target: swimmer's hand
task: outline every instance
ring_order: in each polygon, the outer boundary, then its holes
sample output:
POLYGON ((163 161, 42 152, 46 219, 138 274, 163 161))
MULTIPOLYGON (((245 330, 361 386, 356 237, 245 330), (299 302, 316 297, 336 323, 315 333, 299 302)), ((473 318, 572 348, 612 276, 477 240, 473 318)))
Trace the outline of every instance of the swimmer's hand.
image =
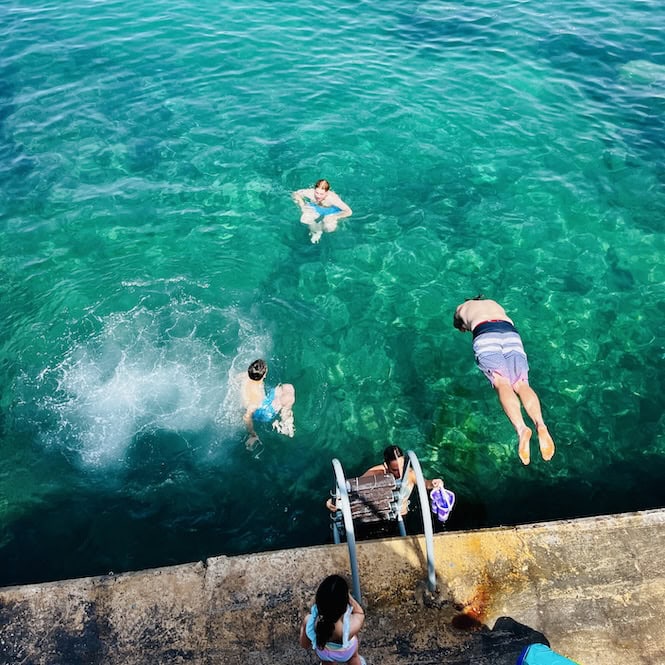
POLYGON ((257 446, 261 444, 259 437, 255 435, 250 435, 245 442, 245 446, 248 451, 253 451, 257 446))
POLYGON ((432 490, 443 487, 443 482, 442 480, 437 478, 432 480, 432 490))
POLYGON ((329 498, 326 502, 326 506, 332 513, 337 512, 337 507, 335 501, 331 498, 329 498))

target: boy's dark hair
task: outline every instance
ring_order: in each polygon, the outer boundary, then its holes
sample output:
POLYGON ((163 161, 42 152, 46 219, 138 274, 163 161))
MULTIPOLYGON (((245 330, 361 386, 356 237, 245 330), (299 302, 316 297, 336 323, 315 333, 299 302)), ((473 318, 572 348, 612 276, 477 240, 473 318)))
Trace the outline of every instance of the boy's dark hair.
POLYGON ((267 372, 267 365, 264 359, 257 359, 251 363, 248 369, 248 374, 249 378, 253 380, 258 381, 264 378, 267 372))

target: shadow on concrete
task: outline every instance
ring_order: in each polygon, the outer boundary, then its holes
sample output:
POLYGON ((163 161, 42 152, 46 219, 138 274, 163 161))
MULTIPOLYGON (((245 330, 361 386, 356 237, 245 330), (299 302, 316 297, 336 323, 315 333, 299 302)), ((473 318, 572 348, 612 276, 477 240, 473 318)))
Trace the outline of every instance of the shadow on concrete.
MULTIPOLYGON (((458 628, 471 631, 471 638, 467 644, 463 661, 469 665, 516 665, 528 647, 532 645, 539 644, 550 647, 549 641, 544 634, 516 621, 510 617, 501 617, 496 620, 492 629, 483 624, 475 621, 467 615, 461 614, 452 622, 458 628)), ((553 653, 554 660, 543 661, 551 665, 562 665, 573 662, 553 653)))

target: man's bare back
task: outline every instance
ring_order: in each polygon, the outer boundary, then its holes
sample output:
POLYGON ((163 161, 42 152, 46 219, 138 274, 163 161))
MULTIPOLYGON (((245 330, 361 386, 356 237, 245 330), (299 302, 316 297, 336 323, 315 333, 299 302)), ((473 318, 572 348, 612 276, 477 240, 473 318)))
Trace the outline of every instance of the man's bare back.
POLYGON ((471 331, 480 323, 487 321, 506 321, 512 324, 514 323, 507 315, 503 307, 495 301, 490 299, 484 299, 480 300, 468 300, 458 306, 455 316, 462 320, 464 330, 471 331))

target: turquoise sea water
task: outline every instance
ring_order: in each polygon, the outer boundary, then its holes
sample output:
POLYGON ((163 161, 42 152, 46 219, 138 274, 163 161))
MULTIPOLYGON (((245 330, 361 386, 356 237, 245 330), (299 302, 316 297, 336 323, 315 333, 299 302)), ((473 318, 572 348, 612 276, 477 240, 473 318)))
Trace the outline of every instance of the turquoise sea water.
POLYGON ((648 0, 408 2, 227 2, 160 0, 150 3, 6 0, 0 7, 0 235, 2 246, 0 349, 0 585, 173 564, 205 557, 326 542, 330 535, 323 500, 332 482, 331 457, 339 457, 350 476, 377 462, 385 445, 394 444, 417 451, 427 476, 442 476, 459 497, 450 528, 468 528, 663 506, 664 484, 665 303, 665 4, 648 0), (473 360, 470 337, 451 328, 456 304, 480 292, 500 301, 517 323, 529 355, 532 380, 558 448, 552 463, 519 464, 513 431, 473 360), (246 453, 235 377, 258 355, 270 362, 270 379, 293 382, 297 391, 295 439, 263 430, 264 454, 256 461, 246 453), (336 232, 311 245, 289 193, 325 176, 355 212, 336 232))

